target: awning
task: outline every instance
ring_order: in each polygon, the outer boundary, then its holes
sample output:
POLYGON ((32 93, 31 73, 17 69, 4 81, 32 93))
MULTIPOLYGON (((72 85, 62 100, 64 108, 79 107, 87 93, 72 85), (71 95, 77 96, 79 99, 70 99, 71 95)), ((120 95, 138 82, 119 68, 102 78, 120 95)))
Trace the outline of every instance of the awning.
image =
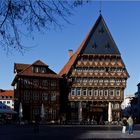
POLYGON ((5 114, 3 113, 12 114, 17 114, 17 112, 13 110, 7 109, 0 109, 0 114, 5 114))

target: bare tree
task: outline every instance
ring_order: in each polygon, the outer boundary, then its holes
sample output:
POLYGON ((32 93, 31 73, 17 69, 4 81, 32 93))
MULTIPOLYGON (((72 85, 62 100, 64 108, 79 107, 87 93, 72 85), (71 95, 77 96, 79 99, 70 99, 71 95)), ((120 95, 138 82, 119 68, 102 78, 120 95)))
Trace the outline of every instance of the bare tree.
POLYGON ((38 31, 46 30, 56 27, 62 28, 61 20, 65 21, 65 22, 69 23, 68 17, 73 14, 72 8, 73 9, 80 5, 82 5, 89 1, 79 0, 72 0, 74 1, 66 0, 1 0, 0 3, 0 45, 8 52, 14 49, 18 51, 23 53, 26 48, 22 43, 21 44, 23 35, 30 34, 37 30, 38 31))

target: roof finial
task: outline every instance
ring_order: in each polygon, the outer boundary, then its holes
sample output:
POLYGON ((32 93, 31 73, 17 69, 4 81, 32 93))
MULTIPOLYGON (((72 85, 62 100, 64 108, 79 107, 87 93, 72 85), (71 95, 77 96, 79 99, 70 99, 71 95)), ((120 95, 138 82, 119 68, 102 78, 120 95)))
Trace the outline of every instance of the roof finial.
POLYGON ((102 11, 102 1, 100 0, 99 6, 100 4, 99 10, 100 15, 102 11))

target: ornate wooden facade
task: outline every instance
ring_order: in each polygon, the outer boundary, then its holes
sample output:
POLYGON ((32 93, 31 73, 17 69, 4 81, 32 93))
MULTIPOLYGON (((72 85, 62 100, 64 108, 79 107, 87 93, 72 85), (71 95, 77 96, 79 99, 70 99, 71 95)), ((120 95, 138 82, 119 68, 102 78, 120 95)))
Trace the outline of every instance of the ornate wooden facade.
POLYGON ((30 121, 34 120, 35 116, 39 114, 40 116, 41 114, 41 108, 42 104, 44 105, 45 115, 44 120, 49 121, 53 121, 58 120, 59 113, 60 109, 60 104, 59 100, 60 94, 59 96, 60 91, 59 86, 59 80, 60 78, 55 72, 48 68, 48 65, 45 64, 39 60, 30 65, 28 64, 17 64, 17 62, 14 66, 14 69, 15 77, 12 83, 14 87, 15 103, 15 109, 18 113, 19 111, 19 104, 22 103, 23 111, 23 120, 27 120, 30 121))
POLYGON ((68 91, 68 98, 69 103, 68 104, 68 109, 67 113, 68 115, 68 119, 81 121, 86 120, 96 121, 97 123, 101 123, 101 120, 107 121, 109 116, 108 109, 110 103, 112 110, 111 109, 112 116, 112 120, 116 120, 120 119, 121 115, 121 104, 124 98, 124 90, 126 87, 127 77, 128 79, 129 75, 124 64, 119 51, 114 41, 104 20, 101 14, 95 24, 84 40, 80 46, 74 54, 70 50, 70 58, 68 62, 59 73, 60 75, 65 77, 67 80, 68 89, 65 91, 68 91))

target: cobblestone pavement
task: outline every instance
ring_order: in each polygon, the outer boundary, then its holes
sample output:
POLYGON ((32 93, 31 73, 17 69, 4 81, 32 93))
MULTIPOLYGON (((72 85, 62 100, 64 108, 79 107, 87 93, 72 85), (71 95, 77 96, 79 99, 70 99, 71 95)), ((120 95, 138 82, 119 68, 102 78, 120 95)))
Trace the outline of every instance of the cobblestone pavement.
POLYGON ((104 140, 111 139, 109 140, 115 139, 117 140, 122 139, 120 140, 130 139, 139 140, 140 138, 140 125, 135 125, 134 130, 134 134, 132 135, 128 135, 128 133, 122 134, 121 131, 122 127, 120 126, 102 126, 96 125, 98 126, 88 125, 41 125, 38 132, 35 133, 34 130, 33 126, 29 125, 20 125, 22 126, 16 125, 0 125, 0 139, 3 140, 58 140, 56 139, 65 140, 91 140, 89 139, 98 140, 104 140))

